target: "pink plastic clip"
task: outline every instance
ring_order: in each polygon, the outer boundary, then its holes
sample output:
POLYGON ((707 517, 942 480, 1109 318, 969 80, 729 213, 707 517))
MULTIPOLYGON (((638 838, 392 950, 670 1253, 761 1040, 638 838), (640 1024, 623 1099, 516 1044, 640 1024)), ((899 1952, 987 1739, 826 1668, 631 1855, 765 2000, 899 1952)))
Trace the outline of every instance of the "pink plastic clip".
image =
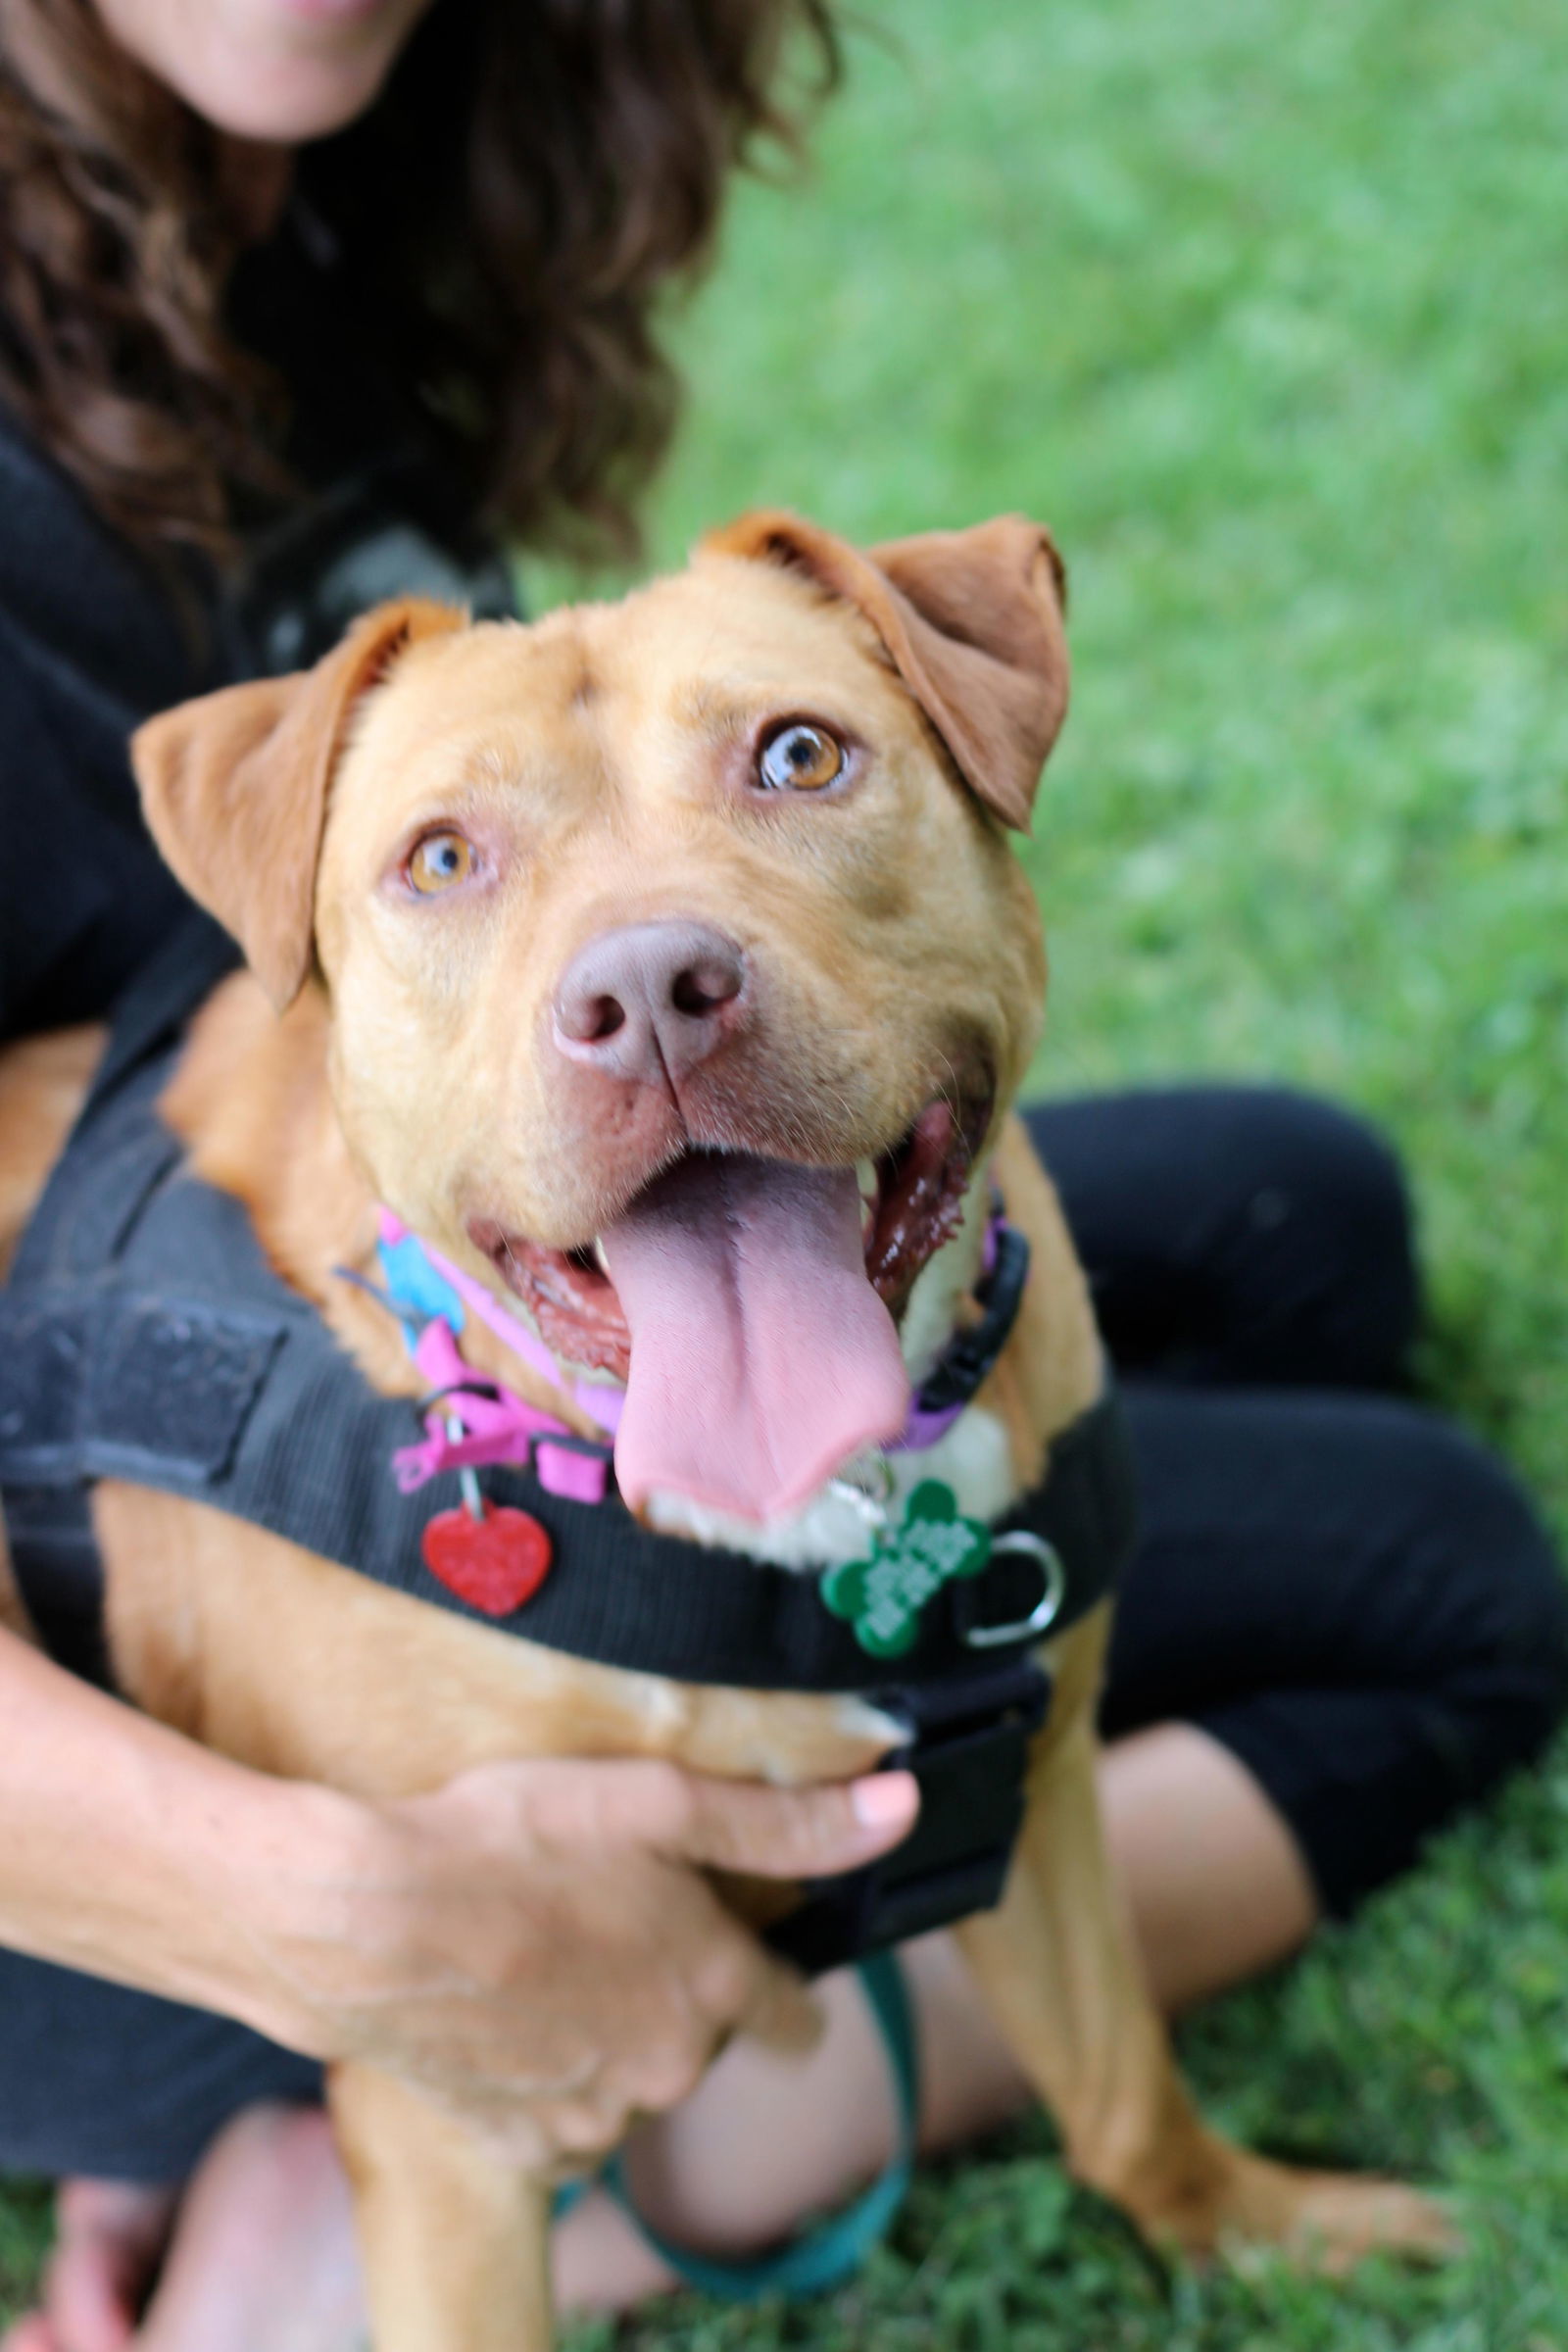
POLYGON ((538 1444, 538 1474, 547 1491, 588 1502, 603 1500, 608 1469, 604 1458, 547 1442, 572 1436, 559 1419, 520 1397, 503 1384, 485 1380, 486 1395, 473 1386, 477 1375, 464 1360, 449 1323, 436 1318, 425 1325, 413 1353, 416 1365, 431 1389, 443 1393, 427 1417, 425 1441, 395 1452, 392 1465, 400 1491, 410 1494, 443 1471, 495 1464, 528 1467, 538 1444))
POLYGON ((550 1493, 574 1501, 597 1504, 603 1502, 607 1492, 609 1465, 607 1458, 552 1444, 548 1439, 542 1439, 536 1448, 536 1470, 541 1485, 550 1493))

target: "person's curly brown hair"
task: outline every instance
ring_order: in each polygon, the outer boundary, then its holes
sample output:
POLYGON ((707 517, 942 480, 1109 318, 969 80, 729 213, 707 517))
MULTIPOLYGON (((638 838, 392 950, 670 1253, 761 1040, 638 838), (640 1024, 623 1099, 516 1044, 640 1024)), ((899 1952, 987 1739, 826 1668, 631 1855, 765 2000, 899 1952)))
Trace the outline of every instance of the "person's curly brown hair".
MULTIPOLYGON (((630 541, 630 500, 665 448, 675 412, 675 382, 656 336, 658 298, 710 254, 728 172, 760 133, 794 142, 795 115, 778 93, 790 37, 803 34, 816 90, 836 79, 839 59, 827 0, 437 0, 368 116, 312 152, 312 197, 334 230, 385 364, 419 401, 465 465, 490 517, 516 536, 630 541)), ((219 135, 111 44, 89 0, 0 0, 0 397, 117 526, 144 544, 225 546, 237 487, 275 484, 280 389, 224 330, 223 290, 245 236, 226 200, 219 135)))

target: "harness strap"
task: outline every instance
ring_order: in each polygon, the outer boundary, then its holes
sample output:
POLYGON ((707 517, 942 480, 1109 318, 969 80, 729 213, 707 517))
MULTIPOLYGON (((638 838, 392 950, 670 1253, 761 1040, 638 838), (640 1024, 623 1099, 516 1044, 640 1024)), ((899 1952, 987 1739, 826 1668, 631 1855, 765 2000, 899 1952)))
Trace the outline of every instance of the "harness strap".
POLYGON ((937 1927, 996 1907, 1002 1896, 1022 1818, 1029 1744, 1049 1710, 1051 1681, 1037 1656, 1030 1652, 956 1678, 877 1694, 879 1702, 906 1726, 907 1738, 884 1759, 882 1770, 910 1770, 919 1786, 920 1807, 914 1830, 894 1851, 856 1871, 808 1883, 802 1904, 769 1928, 764 1940, 810 1977, 842 1964, 845 1958, 881 1952, 937 1927))
MULTIPOLYGON (((8 1495, 115 1477, 218 1507, 421 1600, 471 1618, 475 1613, 426 1568, 419 1544, 431 1512, 458 1501, 457 1474, 407 1496, 387 1473, 389 1457, 419 1427, 411 1402, 375 1396, 307 1304, 271 1289, 266 1309, 218 1308, 189 1276, 203 1254, 272 1285, 241 1204, 176 1175, 154 1208, 168 1267, 159 1293, 49 1281, 0 1299, 0 1481, 8 1495)), ((913 1643, 893 1674, 864 1653, 852 1626, 823 1607, 817 1577, 660 1535, 639 1525, 617 1500, 597 1508, 551 1494, 523 1471, 499 1467, 481 1473, 489 1499, 522 1508, 547 1529, 559 1566, 530 1599, 496 1623, 534 1642, 605 1664, 699 1683, 780 1690, 863 1692, 882 1680, 898 1688, 970 1670, 988 1630, 1025 1627, 1041 1595, 1035 1564, 1000 1548, 982 1574, 944 1586, 923 1611, 913 1643)), ((1067 1589, 1052 1630, 1063 1631, 1106 1595, 1131 1547, 1135 1524, 1125 1426, 1109 1395, 1055 1444, 1049 1481, 1003 1517, 997 1533, 1028 1532, 1052 1546, 1064 1565, 1067 1589)), ((1016 1656, 1032 1644, 1021 1633, 1008 1645, 1016 1656)))
MULTIPOLYGON (((421 1427, 413 1402, 375 1394, 311 1305, 271 1270, 242 1203, 187 1174, 178 1143, 156 1115, 168 1055, 132 1067, 122 1057, 93 1101, 24 1240, 0 1307, 0 1481, 7 1490, 77 1489, 98 1478, 119 1478, 217 1506, 433 1605, 472 1614, 425 1566, 419 1545, 427 1519, 458 1493, 399 1493, 386 1464, 421 1427)), ((862 1691, 877 1675, 850 1625, 823 1608, 814 1577, 651 1532, 615 1501, 598 1509, 550 1493, 520 1469, 483 1473, 490 1499, 522 1507, 546 1528, 561 1566, 504 1627, 593 1661, 687 1681, 806 1691, 862 1691)), ((1128 1444, 1114 1397, 1108 1395, 1054 1446, 1050 1479, 1004 1517, 1000 1532, 1026 1530, 1054 1545, 1068 1573, 1058 1631, 1102 1598, 1132 1544, 1134 1509, 1128 1444)), ((1027 1561, 1001 1552, 981 1576, 946 1587, 927 1609, 896 1679, 901 1686, 972 1667, 975 1634, 1026 1620, 1038 1597, 1038 1575, 1027 1561)))
POLYGON ((29 1618, 48 1655, 81 1679, 106 1690, 113 1688, 105 1632, 102 1565, 93 1532, 88 1489, 6 1489, 3 1495, 6 1536, 14 1580, 29 1618))

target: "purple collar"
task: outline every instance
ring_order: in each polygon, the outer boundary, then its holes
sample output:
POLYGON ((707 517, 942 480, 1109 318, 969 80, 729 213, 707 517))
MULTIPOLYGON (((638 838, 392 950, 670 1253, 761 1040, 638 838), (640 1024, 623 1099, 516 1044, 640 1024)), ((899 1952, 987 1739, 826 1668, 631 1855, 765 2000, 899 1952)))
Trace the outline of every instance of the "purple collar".
MULTIPOLYGON (((625 1394, 617 1386, 577 1377, 570 1384, 576 1403, 603 1434, 603 1440, 584 1440, 558 1418, 465 1363, 458 1340, 470 1309, 515 1354, 558 1388, 564 1385, 557 1360, 539 1337, 476 1280, 411 1231, 384 1206, 378 1213, 378 1253, 387 1288, 383 1299, 403 1321, 411 1354, 430 1390, 423 1405, 426 1439, 394 1454, 392 1467, 401 1492, 412 1493, 442 1472, 503 1463, 532 1469, 547 1492, 580 1502, 601 1503, 607 1494, 613 1439, 625 1394)), ((948 1431, 988 1376, 1013 1328, 1027 1276, 1030 1252, 1024 1236, 1007 1222, 999 1200, 989 1219, 976 1299, 982 1310, 979 1323, 956 1334, 912 1397, 905 1432, 888 1452, 927 1450, 948 1431)))

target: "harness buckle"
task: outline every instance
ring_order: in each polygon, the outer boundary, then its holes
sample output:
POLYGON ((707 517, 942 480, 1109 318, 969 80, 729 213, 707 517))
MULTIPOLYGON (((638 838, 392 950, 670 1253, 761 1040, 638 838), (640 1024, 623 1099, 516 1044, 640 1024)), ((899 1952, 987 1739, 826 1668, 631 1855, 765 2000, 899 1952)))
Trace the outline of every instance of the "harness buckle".
POLYGON ((1054 1622, 1066 1599, 1068 1584, 1066 1568, 1054 1544, 1027 1530, 1012 1530, 996 1537, 991 1544, 991 1557, 1017 1555, 1031 1560, 1040 1571, 1043 1589, 1040 1600, 1027 1616, 1004 1623, 963 1626, 962 1639, 973 1650, 1014 1644, 1042 1637, 1054 1622))
POLYGON ((920 1784, 921 1807, 916 1826, 903 1845, 859 1871, 808 1883, 804 1903, 768 1931, 767 1942, 810 1976, 995 1906, 1003 1893, 1021 1818, 1028 1746, 1050 1704, 1050 1681, 1036 1658, 1028 1654, 938 1682, 870 1692, 873 1702, 907 1725, 908 1739, 884 1760, 883 1769, 908 1769, 920 1784))

